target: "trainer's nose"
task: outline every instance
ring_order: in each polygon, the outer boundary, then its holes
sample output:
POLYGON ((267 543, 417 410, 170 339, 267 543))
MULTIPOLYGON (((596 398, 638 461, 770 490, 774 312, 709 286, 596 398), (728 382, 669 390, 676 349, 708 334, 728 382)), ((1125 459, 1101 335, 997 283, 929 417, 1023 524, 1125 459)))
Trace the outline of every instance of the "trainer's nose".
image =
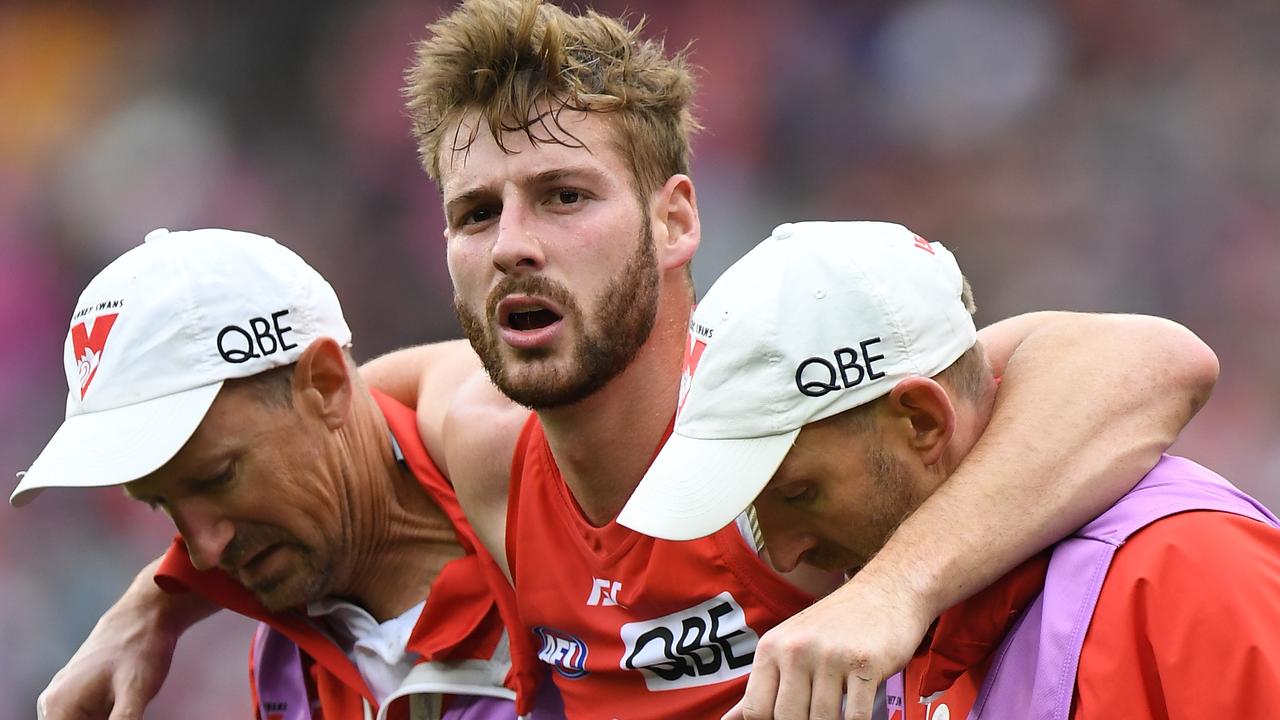
POLYGON ((177 528, 185 543, 192 563, 195 568, 202 571, 217 568, 227 546, 234 536, 234 524, 214 508, 199 500, 174 501, 169 510, 177 528))
POLYGON ((806 554, 817 546, 817 540, 811 535, 805 533, 787 532, 777 532, 771 533, 762 527, 762 533, 767 557, 775 569, 779 572, 786 573, 795 570, 803 560, 806 554))

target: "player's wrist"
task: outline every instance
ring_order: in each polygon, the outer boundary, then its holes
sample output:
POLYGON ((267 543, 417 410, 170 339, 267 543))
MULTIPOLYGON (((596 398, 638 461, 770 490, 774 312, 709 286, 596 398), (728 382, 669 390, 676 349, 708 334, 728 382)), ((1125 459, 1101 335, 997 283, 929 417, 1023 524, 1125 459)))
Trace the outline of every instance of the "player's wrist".
POLYGON ((860 586, 862 593, 880 598, 885 604, 897 607, 902 615, 919 628, 922 634, 937 617, 950 606, 949 594, 940 582, 941 575, 932 572, 927 563, 886 560, 883 552, 875 557, 850 580, 850 584, 860 586))

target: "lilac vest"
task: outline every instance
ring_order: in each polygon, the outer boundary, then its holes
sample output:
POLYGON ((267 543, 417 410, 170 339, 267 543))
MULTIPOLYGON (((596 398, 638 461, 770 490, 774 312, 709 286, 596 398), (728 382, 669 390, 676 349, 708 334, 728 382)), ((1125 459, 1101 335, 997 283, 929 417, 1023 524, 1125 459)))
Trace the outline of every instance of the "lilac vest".
MULTIPOLYGON (((1016 718, 1031 720, 1068 720, 1082 646, 1104 581, 1116 550, 1132 535, 1152 522, 1184 511, 1207 510, 1232 513, 1280 528, 1280 520, 1263 506, 1208 469, 1183 458, 1165 455, 1153 470, 1114 505, 1053 549, 1042 594, 1030 605, 996 651, 988 674, 969 715, 969 720, 1016 718)), ((891 705, 905 700, 902 674, 898 674, 886 683, 891 705)))

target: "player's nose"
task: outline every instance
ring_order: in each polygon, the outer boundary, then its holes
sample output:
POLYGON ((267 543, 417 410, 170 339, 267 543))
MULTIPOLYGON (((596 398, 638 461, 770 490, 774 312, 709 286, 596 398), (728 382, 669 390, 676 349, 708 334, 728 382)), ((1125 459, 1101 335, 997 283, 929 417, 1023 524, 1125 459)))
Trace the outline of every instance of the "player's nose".
POLYGON ((505 203, 498 225, 498 236, 492 249, 493 263, 499 271, 508 274, 522 270, 539 270, 545 265, 545 258, 533 214, 518 203, 505 203))

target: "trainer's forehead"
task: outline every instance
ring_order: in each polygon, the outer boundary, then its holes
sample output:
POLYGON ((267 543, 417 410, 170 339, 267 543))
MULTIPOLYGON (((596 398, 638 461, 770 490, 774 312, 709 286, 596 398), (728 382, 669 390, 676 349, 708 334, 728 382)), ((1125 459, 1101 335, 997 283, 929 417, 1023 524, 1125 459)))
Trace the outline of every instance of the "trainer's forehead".
POLYGON ((154 494, 161 489, 171 487, 175 483, 214 473, 226 459, 242 451, 244 447, 254 441, 253 429, 265 421, 254 414, 270 412, 270 405, 254 400, 248 388, 224 386, 195 431, 174 456, 154 472, 125 485, 126 491, 133 496, 154 494))
POLYGON ((441 144, 441 179, 445 201, 479 188, 487 188, 505 182, 519 182, 527 178, 568 168, 593 168, 608 176, 624 179, 630 168, 614 140, 614 129, 611 121, 599 113, 565 110, 558 114, 558 124, 549 117, 531 127, 535 143, 524 130, 503 132, 501 148, 477 110, 465 114, 455 129, 446 131, 446 142, 441 144), (466 140, 474 134, 475 139, 467 147, 466 140))
MULTIPOLYGON (((818 473, 828 467, 830 459, 852 451, 856 454, 864 453, 870 445, 873 433, 858 433, 850 430, 848 422, 838 416, 807 423, 801 430, 770 482, 770 487, 797 480, 819 480, 818 473)), ((837 469, 839 473, 852 475, 863 470, 862 466, 846 467, 842 466, 837 469)))

